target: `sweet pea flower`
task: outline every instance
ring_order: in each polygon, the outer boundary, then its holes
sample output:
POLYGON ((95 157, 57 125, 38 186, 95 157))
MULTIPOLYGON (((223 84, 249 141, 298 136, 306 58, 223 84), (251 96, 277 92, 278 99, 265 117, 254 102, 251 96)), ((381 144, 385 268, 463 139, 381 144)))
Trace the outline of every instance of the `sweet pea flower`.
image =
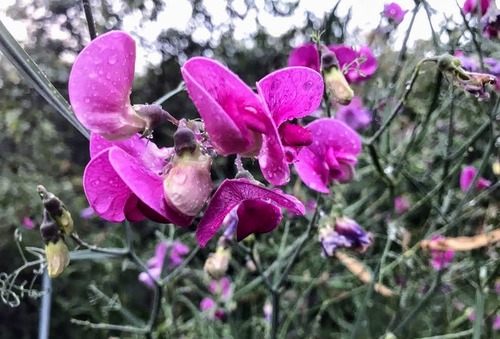
MULTIPOLYGON (((429 251, 431 252, 431 256, 430 263, 433 268, 438 271, 448 267, 453 259, 455 254, 453 250, 447 250, 443 251, 432 249, 429 251)), ((443 238, 443 236, 438 235, 433 237, 432 236, 431 241, 435 241, 443 238)))
POLYGON ((492 329, 496 331, 500 331, 500 314, 496 314, 493 319, 492 328, 492 329))
POLYGON ((307 127, 311 132, 315 141, 311 145, 302 148, 297 157, 297 162, 293 163, 299 176, 306 186, 321 193, 329 194, 328 185, 335 180, 342 183, 352 180, 354 173, 354 167, 357 162, 357 156, 361 151, 361 140, 356 132, 339 120, 330 118, 323 118, 311 122, 307 127))
POLYGON ((25 229, 31 230, 35 228, 36 224, 29 216, 25 216, 23 219, 22 224, 25 229))
POLYGON ((68 84, 70 101, 76 116, 81 123, 93 133, 97 133, 111 141, 123 140, 131 137, 141 130, 147 135, 158 123, 167 118, 168 114, 157 105, 141 105, 131 106, 130 97, 134 75, 136 54, 135 43, 131 36, 124 32, 118 31, 111 31, 98 37, 83 49, 76 59, 71 71, 68 84))
POLYGON ((404 197, 403 196, 399 196, 394 199, 394 208, 396 213, 401 214, 402 214, 409 210, 411 206, 410 202, 404 197))
POLYGON ((479 4, 477 0, 465 0, 464 4, 462 9, 464 13, 476 13, 474 12, 480 11, 483 16, 487 11, 490 5, 490 0, 481 0, 479 4), (480 6, 480 8, 477 7, 480 6))
POLYGON ((409 11, 405 10, 401 10, 403 9, 396 3, 391 3, 389 4, 385 4, 384 6, 384 10, 383 14, 388 20, 390 22, 394 23, 394 25, 398 25, 403 21, 405 14, 409 11))
POLYGON ((203 298, 200 304, 200 310, 209 316, 212 320, 216 319, 221 320, 225 317, 225 312, 224 308, 220 308, 214 298, 221 303, 226 303, 230 301, 232 294, 232 282, 226 277, 224 277, 219 280, 212 280, 209 285, 209 291, 213 297, 207 297, 203 298))
POLYGON ((372 120, 372 116, 370 112, 364 107, 360 98, 358 97, 354 97, 349 105, 341 106, 338 110, 336 114, 337 119, 343 122, 353 129, 356 130, 360 130, 364 129, 369 126, 372 120))
POLYGON ((168 254, 169 259, 168 266, 173 267, 180 265, 184 259, 182 257, 189 253, 190 249, 186 245, 181 242, 177 241, 172 242, 168 241, 163 241, 156 246, 155 253, 153 257, 149 259, 147 263, 149 274, 145 272, 141 272, 139 276, 139 280, 149 287, 153 287, 154 283, 151 276, 156 279, 159 279, 163 268, 165 260, 168 254))
POLYGON ((282 219, 282 213, 280 208, 285 208, 295 214, 305 215, 305 207, 299 200, 292 196, 285 194, 280 189, 269 189, 254 181, 244 178, 238 179, 226 179, 219 187, 212 197, 208 206, 203 216, 198 225, 196 236, 197 242, 203 248, 207 243, 217 232, 222 225, 225 218, 232 210, 236 208, 238 223, 236 231, 236 238, 238 242, 253 233, 266 233, 275 229, 282 219))
MULTIPOLYGON (((339 68, 343 71, 348 82, 352 84, 358 84, 370 78, 375 72, 378 66, 377 61, 371 49, 367 46, 363 46, 357 51, 352 48, 345 45, 332 45, 327 48, 334 53, 339 63, 339 68)), ((319 72, 320 68, 320 60, 317 49, 315 44, 304 44, 293 50, 288 61, 288 66, 305 66, 319 72)))
POLYGON ((97 215, 96 214, 94 210, 90 206, 85 208, 80 211, 80 217, 84 219, 90 219, 97 215))
POLYGON ((371 237, 365 232, 357 222, 352 219, 344 217, 337 218, 333 227, 328 223, 323 227, 320 228, 319 233, 318 240, 321 244, 323 248, 322 256, 333 257, 335 252, 338 248, 347 248, 361 253, 365 251, 371 243, 372 241, 371 237))
POLYGON ((257 156, 263 174, 267 181, 275 185, 282 185, 288 182, 290 173, 288 162, 294 158, 285 153, 289 148, 294 149, 312 142, 310 133, 300 126, 287 123, 287 120, 304 117, 314 112, 321 102, 323 91, 323 83, 320 74, 303 67, 290 67, 271 73, 256 84, 258 94, 254 93, 240 78, 218 62, 204 57, 196 57, 187 61, 181 68, 188 92, 203 119, 205 129, 209 136, 211 144, 220 155, 239 154, 246 156, 257 156))
POLYGON ((489 13, 484 16, 481 20, 483 28, 483 36, 489 39, 498 38, 500 34, 500 12, 496 9, 489 13))
POLYGON ((188 225, 193 221, 193 216, 185 215, 169 205, 165 200, 163 186, 163 176, 165 167, 167 163, 164 159, 171 157, 173 150, 164 148, 159 149, 153 142, 143 139, 137 134, 127 140, 111 142, 92 132, 90 142, 90 151, 91 159, 84 170, 83 181, 84 190, 91 208, 103 219, 113 222, 120 222, 126 219, 132 221, 142 220, 146 217, 156 222, 170 222, 183 226, 188 225))
MULTIPOLYGON (((462 171, 460 177, 460 187, 463 192, 467 192, 471 185, 475 175, 476 175, 477 171, 475 167, 473 166, 467 166, 462 169, 462 171)), ((490 181, 483 178, 479 178, 479 180, 478 180, 475 188, 479 190, 485 189, 491 185, 490 181)))

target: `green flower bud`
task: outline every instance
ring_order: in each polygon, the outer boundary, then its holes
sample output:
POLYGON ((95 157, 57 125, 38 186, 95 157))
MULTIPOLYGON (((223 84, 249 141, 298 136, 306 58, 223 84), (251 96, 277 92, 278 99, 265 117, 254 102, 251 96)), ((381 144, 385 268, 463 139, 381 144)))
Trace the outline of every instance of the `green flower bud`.
POLYGON ((70 213, 60 199, 52 193, 47 191, 44 186, 40 185, 37 188, 37 189, 46 210, 49 214, 51 218, 55 221, 63 233, 69 236, 74 230, 74 224, 70 213))

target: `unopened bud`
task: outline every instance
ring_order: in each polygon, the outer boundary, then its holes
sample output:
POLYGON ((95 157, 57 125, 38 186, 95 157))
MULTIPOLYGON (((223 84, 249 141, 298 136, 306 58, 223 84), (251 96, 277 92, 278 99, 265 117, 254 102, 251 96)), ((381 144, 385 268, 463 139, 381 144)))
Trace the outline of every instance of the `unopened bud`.
POLYGON ((194 153, 198 146, 196 138, 194 132, 190 129, 179 124, 179 127, 173 136, 174 140, 174 148, 177 155, 181 156, 185 152, 194 153))
POLYGON ((156 104, 146 104, 142 105, 134 105, 133 108, 137 113, 145 122, 145 127, 142 134, 143 137, 147 137, 151 135, 154 129, 162 123, 166 121, 171 121, 174 125, 178 123, 177 119, 176 119, 167 112, 163 110, 161 106, 156 104))
POLYGON ((215 253, 212 253, 207 259, 204 265, 204 271, 213 278, 217 280, 221 279, 226 273, 228 269, 230 258, 231 260, 231 253, 228 248, 218 247, 215 253))
POLYGON ((49 277, 54 278, 60 275, 63 271, 69 264, 69 252, 68 248, 61 236, 56 242, 49 241, 45 247, 45 251, 48 267, 47 265, 47 270, 49 277))
POLYGON ((339 69, 333 67, 329 70, 324 72, 324 76, 325 86, 330 97, 337 102, 342 105, 348 105, 354 97, 354 92, 350 87, 344 75, 339 69))
POLYGON ((47 243, 52 242, 54 243, 58 241, 60 237, 60 230, 58 226, 55 221, 51 218, 47 210, 44 210, 44 218, 40 227, 40 232, 45 244, 49 244, 47 243))
POLYGON ((493 172, 496 176, 500 176, 500 160, 497 160, 493 163, 492 168, 493 172))
POLYGON ((437 63, 438 69, 442 72, 452 72, 456 70, 457 68, 461 67, 461 63, 459 59, 456 57, 449 54, 444 54, 440 56, 439 55, 437 63))
POLYGON ((52 193, 47 191, 44 186, 40 185, 37 188, 37 189, 46 210, 49 214, 51 218, 55 221, 61 230, 64 234, 69 235, 73 232, 74 226, 72 218, 70 212, 66 208, 62 201, 56 196, 52 193))

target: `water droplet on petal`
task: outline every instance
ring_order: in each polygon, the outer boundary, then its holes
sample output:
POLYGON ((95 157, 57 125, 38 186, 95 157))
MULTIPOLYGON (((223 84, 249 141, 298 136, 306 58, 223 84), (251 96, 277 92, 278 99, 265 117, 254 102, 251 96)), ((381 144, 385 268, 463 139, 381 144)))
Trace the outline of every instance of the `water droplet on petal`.
POLYGON ((115 54, 114 56, 110 56, 108 59, 108 63, 111 65, 115 64, 117 60, 117 58, 115 54))

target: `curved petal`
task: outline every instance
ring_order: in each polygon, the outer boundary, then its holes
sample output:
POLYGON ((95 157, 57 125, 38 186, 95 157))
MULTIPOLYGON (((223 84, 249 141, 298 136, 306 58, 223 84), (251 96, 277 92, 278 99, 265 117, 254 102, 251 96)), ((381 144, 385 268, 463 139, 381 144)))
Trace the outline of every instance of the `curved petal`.
POLYGON ((282 213, 279 207, 262 200, 256 199, 242 201, 237 210, 238 217, 237 236, 237 241, 242 240, 253 233, 266 233, 270 232, 276 228, 282 219, 282 213))
POLYGON ((329 170, 324 159, 320 158, 308 148, 304 147, 299 153, 296 161, 294 164, 297 173, 306 186, 312 189, 325 194, 330 194, 328 187, 329 170))
POLYGON ((347 46, 343 45, 330 45, 332 46, 328 46, 328 47, 335 55, 339 63, 340 70, 344 68, 344 66, 348 65, 354 61, 357 57, 357 53, 351 48, 347 46))
POLYGON ((287 209, 293 213, 302 215, 305 214, 305 207, 298 199, 293 196, 285 194, 278 189, 272 190, 246 179, 226 179, 219 187, 213 196, 203 216, 198 225, 196 233, 196 238, 198 243, 202 248, 215 235, 221 226, 225 216, 236 206, 245 200, 251 200, 260 199, 287 209))
POLYGON ((322 159, 329 147, 333 148, 337 152, 341 152, 345 154, 357 155, 361 152, 362 146, 360 137, 354 130, 339 120, 331 118, 322 118, 314 121, 306 126, 311 132, 313 136, 313 143, 306 147, 322 159))
POLYGON ((158 148, 156 144, 144 138, 141 138, 141 134, 135 134, 130 138, 125 140, 112 142, 108 140, 96 133, 92 133, 90 140, 90 154, 91 158, 96 154, 107 148, 114 146, 118 147, 122 149, 132 156, 141 160, 145 166, 158 173, 162 171, 166 164, 165 159, 169 158, 174 152, 173 148, 158 148))
POLYGON ((187 61, 181 69, 189 94, 204 121, 205 128, 210 137, 212 144, 220 154, 225 155, 245 152, 251 149, 255 141, 254 136, 246 121, 252 121, 265 119, 262 106, 256 94, 231 71, 216 61, 201 57, 196 57, 187 61), (255 119, 250 119, 247 115, 251 116, 255 119))
POLYGON ((127 33, 118 31, 112 31, 98 37, 82 50, 75 61, 69 79, 69 98, 75 114, 82 124, 93 132, 105 135, 111 140, 118 140, 131 136, 144 127, 144 121, 136 114, 130 104, 130 94, 133 82, 135 62, 135 42, 127 33))
POLYGON ((312 43, 308 43, 295 48, 292 52, 289 57, 288 66, 302 66, 310 68, 317 72, 320 72, 320 61, 318 52, 316 46, 316 44, 312 43))
POLYGON ((269 126, 266 134, 263 134, 262 145, 258 158, 260 169, 265 179, 270 183, 277 186, 286 184, 290 178, 290 171, 284 148, 283 146, 276 127, 272 121, 269 121, 269 126))
MULTIPOLYGON (((359 68, 362 74, 356 73, 358 77, 357 81, 359 82, 365 80, 369 78, 374 74, 378 67, 378 63, 371 49, 367 46, 361 46, 358 53, 360 57, 366 60, 361 64, 359 68)), ((357 83, 356 81, 352 83, 357 83)))
POLYGON ((180 213, 168 207, 163 196, 163 182, 161 176, 153 172, 138 160, 118 147, 114 147, 109 150, 109 158, 112 166, 123 181, 138 198, 146 205, 154 211, 176 225, 185 226, 191 224, 193 218, 180 213))
POLYGON ((463 192, 466 192, 469 188, 472 183, 473 179, 477 172, 474 166, 466 166, 462 169, 460 177, 460 187, 463 192))
POLYGON ((263 97, 274 121, 277 126, 281 125, 284 121, 296 118, 300 118, 308 115, 315 111, 319 106, 322 99, 324 88, 323 79, 319 73, 305 67, 289 67, 273 72, 262 79, 256 84, 258 93, 263 97))
POLYGON ((96 155, 86 166, 83 177, 83 184, 84 190, 90 205, 97 214, 104 219, 113 222, 122 222, 125 218, 125 207, 129 198, 133 195, 131 191, 128 187, 118 175, 109 161, 109 154, 111 147, 96 155))

